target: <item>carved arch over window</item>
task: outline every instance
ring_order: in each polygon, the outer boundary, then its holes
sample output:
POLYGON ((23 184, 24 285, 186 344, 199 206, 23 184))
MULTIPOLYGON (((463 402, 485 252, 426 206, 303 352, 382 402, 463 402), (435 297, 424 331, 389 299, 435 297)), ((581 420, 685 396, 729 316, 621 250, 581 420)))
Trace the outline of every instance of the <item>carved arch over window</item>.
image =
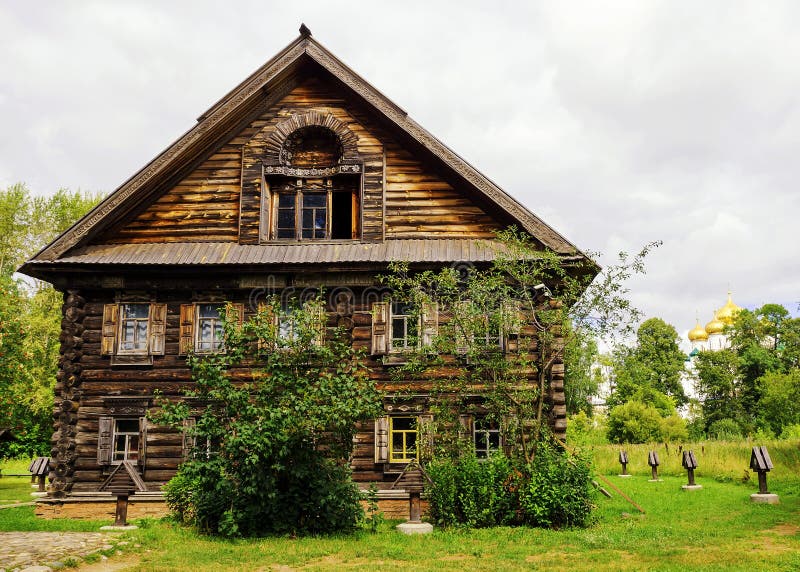
POLYGON ((264 154, 262 159, 265 174, 283 174, 295 176, 324 176, 342 173, 361 173, 361 162, 357 146, 358 138, 346 125, 331 114, 317 111, 310 111, 304 114, 294 115, 277 124, 264 144, 264 154))

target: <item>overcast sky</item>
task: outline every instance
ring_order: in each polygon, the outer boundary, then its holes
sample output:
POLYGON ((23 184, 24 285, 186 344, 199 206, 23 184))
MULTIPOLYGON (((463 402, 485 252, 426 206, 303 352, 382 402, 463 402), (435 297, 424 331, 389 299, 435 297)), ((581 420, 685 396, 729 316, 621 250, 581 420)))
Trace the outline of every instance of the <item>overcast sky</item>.
POLYGON ((198 115, 296 37, 301 20, 310 27, 315 38, 405 110, 413 118, 582 249, 604 253, 604 261, 620 250, 635 251, 652 239, 665 242, 649 259, 647 276, 632 283, 632 299, 649 316, 663 317, 685 335, 698 314, 703 325, 724 302, 729 286, 737 303, 750 308, 777 301, 796 313, 800 297, 800 263, 798 258, 800 129, 800 2, 642 2, 382 2, 158 1, 39 2, 0 0, 0 187, 24 181, 34 193, 47 194, 64 187, 109 193, 190 127, 198 115))

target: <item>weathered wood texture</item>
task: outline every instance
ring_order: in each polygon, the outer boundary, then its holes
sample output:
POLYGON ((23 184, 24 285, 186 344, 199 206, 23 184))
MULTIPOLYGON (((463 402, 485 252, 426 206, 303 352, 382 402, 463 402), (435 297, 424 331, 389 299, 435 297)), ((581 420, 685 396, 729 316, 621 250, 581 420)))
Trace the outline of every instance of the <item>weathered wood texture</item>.
POLYGON ((83 367, 81 363, 84 353, 83 342, 85 311, 85 299, 78 290, 69 290, 65 293, 62 309, 59 366, 55 388, 56 397, 53 414, 55 431, 52 438, 49 493, 54 497, 62 497, 70 491, 75 480, 75 464, 78 458, 75 444, 78 433, 77 425, 79 404, 81 393, 81 376, 83 367))
MULTIPOLYGON (((115 414, 110 409, 115 398, 148 398, 147 410, 157 406, 152 399, 156 388, 167 398, 180 398, 193 385, 185 357, 180 355, 180 316, 182 304, 205 299, 215 300, 245 301, 245 319, 255 312, 247 303, 250 292, 243 290, 209 291, 199 290, 204 285, 198 281, 196 290, 158 290, 158 302, 166 304, 164 355, 153 356, 152 365, 142 367, 111 366, 111 356, 101 355, 104 306, 117 300, 121 294, 110 290, 71 291, 66 295, 62 325, 62 353, 57 385, 56 432, 53 438, 51 492, 61 495, 71 491, 94 491, 108 475, 109 467, 99 465, 97 451, 101 417, 115 414)), ((182 433, 176 429, 147 423, 143 480, 154 490, 174 474, 182 459, 182 433)), ((373 315, 371 309, 374 293, 369 289, 355 288, 349 303, 329 303, 328 327, 340 325, 348 328, 355 347, 369 351, 373 315)), ((435 370, 400 382, 394 378, 379 356, 370 356, 364 359, 371 377, 383 392, 413 389, 414 394, 423 395, 432 390, 436 378, 458 375, 460 362, 452 356, 435 370)), ((370 421, 359 428, 352 457, 355 481, 387 483, 397 476, 384 472, 383 464, 376 464, 374 457, 374 424, 370 421)), ((549 394, 555 432, 563 438, 565 423, 562 362, 554 365, 549 394)), ((534 341, 535 331, 532 326, 521 329, 521 334, 531 342, 527 345, 534 354, 539 350, 534 341)), ((251 378, 247 366, 231 370, 232 377, 244 380, 251 378)), ((442 324, 447 322, 450 313, 443 311, 438 314, 442 324)), ((526 373, 534 383, 535 370, 526 373)), ((131 413, 128 417, 138 417, 139 413, 131 413)))
POLYGON ((299 85, 236 135, 175 186, 166 191, 132 220, 113 232, 97 239, 95 243, 129 243, 187 241, 238 241, 244 244, 256 244, 265 237, 261 222, 263 190, 261 166, 277 126, 291 117, 299 117, 312 113, 321 118, 331 117, 345 130, 356 136, 358 159, 363 165, 359 210, 359 229, 361 238, 369 241, 387 238, 491 238, 500 225, 472 200, 465 189, 455 187, 426 163, 416 158, 387 131, 381 127, 363 104, 352 100, 340 89, 325 79, 310 78, 299 85))

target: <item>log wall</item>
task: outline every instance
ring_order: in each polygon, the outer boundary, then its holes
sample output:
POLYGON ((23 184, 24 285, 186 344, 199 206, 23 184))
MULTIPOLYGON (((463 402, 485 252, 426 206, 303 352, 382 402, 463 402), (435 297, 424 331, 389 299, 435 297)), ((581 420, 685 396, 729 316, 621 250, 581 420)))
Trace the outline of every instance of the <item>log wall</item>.
MULTIPOLYGON (((53 446, 54 469, 51 491, 62 495, 67 492, 96 491, 109 471, 98 464, 97 453, 100 416, 114 415, 109 404, 120 397, 150 399, 149 408, 153 408, 152 396, 157 388, 166 398, 181 398, 186 390, 192 387, 191 375, 184 356, 179 355, 180 323, 180 305, 194 301, 224 299, 245 304, 245 319, 255 312, 248 305, 249 291, 231 289, 227 291, 201 292, 189 290, 151 292, 138 298, 166 303, 167 308, 164 355, 152 357, 152 366, 111 366, 111 357, 101 355, 101 347, 104 305, 125 298, 136 301, 132 294, 103 290, 70 291, 65 298, 64 320, 62 324, 62 355, 57 389, 56 424, 53 446)), ((181 461, 183 435, 177 429, 147 423, 144 480, 153 491, 172 477, 181 461)), ((348 324, 354 347, 370 352, 372 326, 371 296, 356 288, 351 304, 329 306, 328 325, 348 324)), ((422 401, 437 377, 457 374, 459 365, 453 360, 418 377, 398 382, 379 356, 368 356, 365 363, 373 380, 385 392, 411 389, 422 401)), ((387 488, 396 475, 384 472, 384 465, 374 463, 374 422, 368 422, 358 429, 353 454, 352 465, 356 482, 380 482, 383 488, 387 488)), ((563 404, 563 364, 555 367, 551 397, 556 413, 556 432, 564 432, 559 423, 563 404)), ((250 373, 245 367, 232 370, 232 376, 247 379, 250 373)), ((522 335, 531 339, 536 333, 531 327, 523 330, 522 335)), ((440 324, 448 320, 447 312, 440 312, 440 324)), ((138 414, 124 415, 117 413, 119 417, 138 417, 138 414)), ((531 372, 531 380, 535 380, 535 372, 531 372)))

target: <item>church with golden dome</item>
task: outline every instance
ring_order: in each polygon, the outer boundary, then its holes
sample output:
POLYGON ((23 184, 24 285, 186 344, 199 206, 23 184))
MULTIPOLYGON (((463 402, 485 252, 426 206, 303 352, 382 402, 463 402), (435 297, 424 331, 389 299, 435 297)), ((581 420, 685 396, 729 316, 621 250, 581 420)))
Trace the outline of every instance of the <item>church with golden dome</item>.
POLYGON ((698 319, 694 328, 688 332, 688 338, 691 344, 692 349, 690 356, 692 357, 700 351, 717 351, 729 347, 729 341, 724 329, 732 324, 737 314, 742 308, 735 304, 732 299, 731 292, 728 292, 728 298, 726 303, 718 310, 714 312, 712 320, 702 327, 698 319))

